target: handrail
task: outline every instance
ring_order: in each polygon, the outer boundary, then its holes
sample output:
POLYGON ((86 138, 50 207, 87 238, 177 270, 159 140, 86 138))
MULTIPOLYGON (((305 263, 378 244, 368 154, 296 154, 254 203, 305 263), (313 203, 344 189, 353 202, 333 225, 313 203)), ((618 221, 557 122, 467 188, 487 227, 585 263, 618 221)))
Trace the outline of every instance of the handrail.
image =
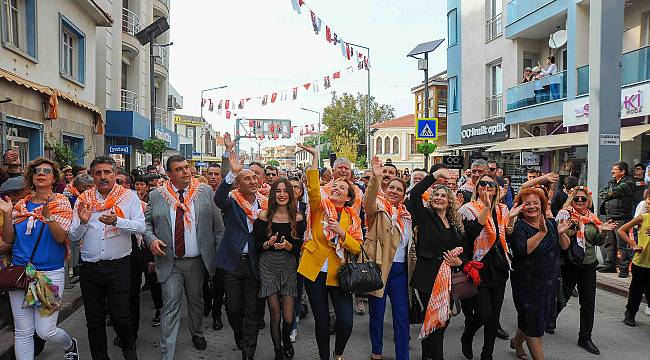
POLYGON ((524 0, 523 2, 518 0, 511 0, 506 6, 508 13, 508 20, 507 24, 509 25, 528 15, 533 13, 543 7, 555 1, 556 0, 524 0))
POLYGON ((490 41, 501 36, 503 34, 502 19, 502 13, 500 13, 486 21, 486 41, 490 41))
POLYGON ((138 16, 132 11, 126 8, 122 8, 122 31, 131 35, 136 36, 134 35, 140 31, 140 20, 138 16))
POLYGON ((132 111, 139 112, 139 97, 138 93, 124 89, 121 89, 121 111, 132 111))

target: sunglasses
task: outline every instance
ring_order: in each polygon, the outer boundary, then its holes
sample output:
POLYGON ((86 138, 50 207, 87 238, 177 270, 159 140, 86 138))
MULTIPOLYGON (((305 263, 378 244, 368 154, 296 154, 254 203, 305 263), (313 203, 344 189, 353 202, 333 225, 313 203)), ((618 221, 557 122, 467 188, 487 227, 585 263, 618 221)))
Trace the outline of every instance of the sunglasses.
POLYGON ((485 187, 496 188, 497 183, 490 181, 486 181, 482 180, 478 183, 480 187, 485 187))
POLYGON ((588 198, 584 196, 577 196, 573 198, 574 202, 578 203, 579 202, 587 202, 588 200, 588 198))
POLYGON ((495 167, 490 167, 489 170, 491 171, 495 171, 498 169, 495 167))
POLYGON ((116 183, 119 185, 126 184, 124 183, 129 184, 129 182, 121 179, 116 179, 116 183))
POLYGON ((40 174, 48 175, 53 173, 53 169, 52 168, 42 167, 37 167, 32 169, 32 173, 37 175, 40 174))
POLYGON ((369 176, 364 176, 363 178, 367 180, 370 180, 371 177, 369 176))

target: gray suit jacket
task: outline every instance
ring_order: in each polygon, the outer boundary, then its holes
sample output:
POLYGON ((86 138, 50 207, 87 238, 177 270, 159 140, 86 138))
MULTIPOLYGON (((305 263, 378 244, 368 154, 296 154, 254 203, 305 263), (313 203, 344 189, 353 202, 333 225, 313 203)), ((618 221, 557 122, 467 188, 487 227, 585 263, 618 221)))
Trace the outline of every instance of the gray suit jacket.
MULTIPOLYGON (((210 275, 214 274, 216 266, 216 251, 224 233, 224 226, 221 212, 213 201, 214 193, 209 185, 200 184, 201 191, 194 201, 194 206, 198 246, 204 264, 210 275)), ((149 202, 145 212, 146 228, 144 239, 149 247, 153 240, 159 239, 168 246, 164 250, 166 256, 155 256, 157 278, 160 283, 166 281, 170 274, 173 266, 174 260, 173 235, 171 231, 171 222, 176 219, 171 219, 170 210, 170 205, 164 200, 160 188, 149 193, 149 202)))

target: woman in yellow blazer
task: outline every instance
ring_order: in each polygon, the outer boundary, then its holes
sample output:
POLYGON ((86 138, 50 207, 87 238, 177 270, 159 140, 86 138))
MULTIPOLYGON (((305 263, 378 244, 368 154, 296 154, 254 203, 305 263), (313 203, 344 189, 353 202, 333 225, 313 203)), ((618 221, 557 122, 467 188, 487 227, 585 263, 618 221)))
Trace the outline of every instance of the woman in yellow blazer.
POLYGON ((315 320, 315 334, 321 360, 330 360, 330 346, 328 300, 329 295, 336 315, 335 330, 336 339, 333 359, 342 360, 345 347, 352 331, 353 319, 352 294, 341 291, 338 286, 337 270, 343 261, 346 251, 356 255, 360 253, 362 238, 360 217, 350 208, 355 200, 354 184, 346 179, 336 179, 332 186, 331 194, 321 194, 318 166, 318 153, 316 149, 298 145, 313 156, 311 169, 307 170, 307 186, 310 210, 308 228, 298 269, 298 273, 305 277, 305 286, 315 320))

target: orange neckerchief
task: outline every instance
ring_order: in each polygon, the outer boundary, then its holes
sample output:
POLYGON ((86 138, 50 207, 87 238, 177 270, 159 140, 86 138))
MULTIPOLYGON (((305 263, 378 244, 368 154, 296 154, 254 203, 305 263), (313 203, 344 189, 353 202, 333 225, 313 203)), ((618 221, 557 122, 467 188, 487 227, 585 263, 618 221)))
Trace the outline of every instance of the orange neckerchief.
POLYGON ((127 199, 130 194, 130 192, 121 185, 115 184, 113 188, 104 201, 101 201, 97 199, 96 191, 85 191, 78 197, 77 201, 80 201, 86 205, 93 212, 100 212, 108 210, 113 210, 118 217, 125 218, 124 211, 118 205, 127 199))
POLYGON ((159 188, 163 198, 170 206, 176 210, 180 207, 184 212, 184 221, 187 228, 191 230, 191 209, 190 204, 194 201, 201 191, 200 183, 196 178, 192 178, 189 185, 185 190, 184 198, 184 202, 181 203, 177 192, 173 190, 172 184, 170 180, 168 180, 159 188))
POLYGON ((397 208, 384 197, 378 195, 376 202, 378 211, 382 211, 386 213, 392 221, 393 225, 398 227, 401 234, 404 235, 405 225, 410 228, 412 223, 411 214, 407 210, 405 204, 401 204, 397 208))
MULTIPOLYGON (((63 194, 54 193, 49 203, 50 214, 63 229, 67 231, 69 230, 72 222, 72 215, 73 215, 69 200, 63 194)), ((28 220, 26 235, 30 234, 37 220, 43 222, 44 218, 42 214, 43 207, 42 205, 37 207, 31 212, 27 210, 27 204, 35 195, 29 195, 22 199, 15 205, 12 213, 13 223, 17 224, 23 221, 28 220)))
POLYGON ((597 226, 602 225, 602 221, 593 213, 589 210, 587 215, 582 215, 576 210, 573 207, 569 206, 564 209, 568 212, 571 220, 576 222, 579 224, 579 228, 576 234, 576 239, 579 245, 584 249, 586 246, 586 240, 584 231, 586 224, 592 223, 597 226))
MULTIPOLYGON (((451 283, 451 268, 447 263, 443 261, 435 278, 433 289, 426 308, 425 316, 421 330, 419 334, 419 339, 425 338, 433 331, 444 327, 449 319, 451 283)), ((456 247, 450 251, 453 256, 457 256, 463 252, 463 247, 456 247)))
MULTIPOLYGON (((359 187, 353 184, 354 189, 355 193, 355 200, 352 209, 358 214, 360 213, 362 205, 363 196, 364 196, 363 192, 359 188, 359 187)), ((325 185, 321 187, 321 197, 325 198, 329 198, 331 195, 332 185, 336 179, 334 179, 325 185)), ((380 188, 378 194, 383 194, 380 188)))
POLYGON ((81 193, 78 190, 73 184, 72 182, 71 182, 67 184, 65 188, 72 196, 79 197, 81 193))
MULTIPOLYGON (((497 225, 499 230, 499 240, 505 253, 508 254, 509 250, 506 241, 506 224, 508 217, 508 210, 505 204, 498 203, 495 208, 497 217, 497 224, 495 224, 491 213, 487 218, 485 226, 474 241, 474 253, 473 260, 480 261, 488 252, 496 241, 497 233, 496 234, 497 225)), ((479 200, 474 200, 462 206, 459 211, 463 219, 473 220, 478 218, 478 215, 482 212, 485 205, 479 200)))
POLYGON ((252 208, 252 204, 247 201, 239 189, 230 191, 230 195, 237 203, 240 207, 245 213, 247 217, 251 221, 255 221, 262 210, 268 210, 268 198, 261 194, 259 191, 255 194, 259 207, 255 212, 252 208))
POLYGON ((268 198, 270 194, 271 187, 269 184, 265 183, 264 183, 259 187, 258 191, 262 196, 268 198))
MULTIPOLYGON (((361 219, 356 211, 352 208, 348 207, 343 207, 340 212, 347 212, 351 219, 351 223, 345 231, 355 239, 362 241, 361 219)), ((336 208, 330 200, 322 196, 321 200, 320 209, 323 213, 323 222, 327 223, 330 218, 339 221, 339 213, 336 208)), ((325 237, 328 242, 334 239, 337 235, 334 231, 328 230, 326 225, 322 226, 325 237)), ((340 259, 343 260, 344 254, 341 243, 346 239, 340 239, 336 245, 336 252, 340 259)))

